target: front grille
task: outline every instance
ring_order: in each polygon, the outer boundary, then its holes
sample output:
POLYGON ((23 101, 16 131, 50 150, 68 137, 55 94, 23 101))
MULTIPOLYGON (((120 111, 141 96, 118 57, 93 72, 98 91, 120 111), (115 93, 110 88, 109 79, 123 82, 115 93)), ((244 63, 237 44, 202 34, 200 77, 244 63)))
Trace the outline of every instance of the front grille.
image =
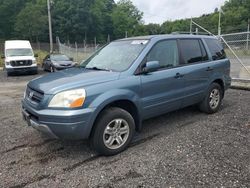
POLYGON ((71 64, 61 64, 61 66, 71 66, 71 64))
POLYGON ((25 95, 26 99, 27 99, 32 102, 36 103, 40 103, 42 100, 44 96, 44 93, 41 92, 33 89, 29 87, 27 87, 26 93, 26 97, 25 95))
POLYGON ((17 61, 12 61, 10 62, 11 66, 15 67, 22 66, 28 66, 32 65, 32 60, 19 60, 17 61))

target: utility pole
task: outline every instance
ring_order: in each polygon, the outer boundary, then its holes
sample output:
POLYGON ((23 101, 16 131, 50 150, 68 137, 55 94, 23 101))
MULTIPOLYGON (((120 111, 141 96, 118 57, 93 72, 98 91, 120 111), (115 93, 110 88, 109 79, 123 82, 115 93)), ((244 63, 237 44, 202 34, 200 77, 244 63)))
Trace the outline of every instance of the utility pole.
POLYGON ((219 16, 218 27, 218 37, 222 36, 221 35, 221 13, 222 9, 220 8, 219 12, 219 16))
POLYGON ((50 53, 53 53, 53 41, 52 30, 51 15, 51 6, 50 8, 51 3, 50 0, 47 0, 48 15, 49 30, 49 34, 50 44, 50 53))
POLYGON ((128 33, 129 32, 125 31, 125 38, 128 38, 128 33))
POLYGON ((94 39, 94 41, 95 51, 97 47, 97 41, 95 36, 94 39))
POLYGON ((191 16, 190 25, 190 34, 192 34, 192 30, 193 20, 191 16))
POLYGON ((249 47, 249 39, 250 25, 250 19, 248 19, 248 23, 247 36, 247 44, 246 49, 248 53, 249 47))
POLYGON ((110 35, 108 33, 107 42, 108 43, 110 43, 110 35))

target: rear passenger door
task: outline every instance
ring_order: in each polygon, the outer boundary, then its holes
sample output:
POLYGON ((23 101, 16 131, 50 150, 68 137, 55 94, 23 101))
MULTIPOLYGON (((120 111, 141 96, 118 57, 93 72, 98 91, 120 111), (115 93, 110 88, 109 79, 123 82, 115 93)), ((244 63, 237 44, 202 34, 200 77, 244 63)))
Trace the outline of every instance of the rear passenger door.
POLYGON ((183 107, 194 104, 202 100, 203 97, 209 81, 209 79, 213 71, 211 62, 209 62, 209 59, 208 54, 205 49, 204 45, 201 39, 197 39, 195 38, 193 39, 179 39, 178 41, 179 47, 181 54, 181 62, 182 66, 186 69, 183 70, 185 86, 184 85, 183 92, 185 93, 185 97, 183 101, 182 106, 183 107))
POLYGON ((174 110, 179 109, 181 105, 182 99, 184 95, 183 90, 184 84, 182 74, 182 68, 184 67, 179 67, 179 53, 177 45, 177 40, 165 40, 159 42, 153 46, 151 50, 147 56, 144 63, 152 61, 158 61, 160 65, 159 70, 145 74, 141 74, 142 102, 144 119, 145 119, 168 112, 174 110))

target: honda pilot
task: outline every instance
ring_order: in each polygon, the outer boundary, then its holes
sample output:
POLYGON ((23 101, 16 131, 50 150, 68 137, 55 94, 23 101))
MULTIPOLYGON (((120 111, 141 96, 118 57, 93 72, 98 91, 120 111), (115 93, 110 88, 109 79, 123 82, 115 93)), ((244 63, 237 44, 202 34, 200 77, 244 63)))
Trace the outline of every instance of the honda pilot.
POLYGON ((136 131, 140 132, 144 120, 192 105, 197 105, 201 111, 210 114, 217 112, 220 108, 225 92, 229 87, 231 82, 230 73, 230 63, 220 42, 217 38, 211 36, 187 35, 157 35, 122 39, 112 42, 95 53, 78 67, 61 71, 32 80, 27 85, 22 102, 22 113, 24 118, 30 126, 55 138, 76 140, 89 139, 97 152, 103 155, 113 155, 125 150, 131 141, 136 131))

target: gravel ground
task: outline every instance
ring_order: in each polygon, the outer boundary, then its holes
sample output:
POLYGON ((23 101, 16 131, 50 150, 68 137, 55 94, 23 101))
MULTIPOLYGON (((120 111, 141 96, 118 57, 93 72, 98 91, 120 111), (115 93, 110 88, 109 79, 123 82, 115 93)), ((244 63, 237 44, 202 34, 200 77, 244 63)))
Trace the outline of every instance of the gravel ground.
POLYGON ((20 103, 27 81, 39 75, 7 77, 1 70, 0 72, 0 167, 0 187, 13 187, 17 188, 24 187, 250 187, 250 91, 229 90, 226 94, 221 110, 217 113, 212 115, 207 115, 199 112, 195 107, 191 107, 164 115, 144 122, 143 132, 137 137, 127 150, 120 154, 112 157, 106 157, 98 156, 94 151, 90 149, 87 142, 79 141, 75 142, 54 140, 43 135, 28 126, 22 120, 20 109, 20 103))

